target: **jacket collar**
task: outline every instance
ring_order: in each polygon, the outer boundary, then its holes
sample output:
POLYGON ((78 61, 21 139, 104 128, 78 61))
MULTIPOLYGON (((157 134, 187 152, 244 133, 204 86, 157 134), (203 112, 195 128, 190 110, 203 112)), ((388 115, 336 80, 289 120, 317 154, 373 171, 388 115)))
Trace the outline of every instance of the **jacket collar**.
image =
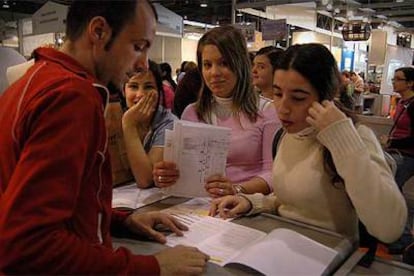
POLYGON ((64 53, 59 51, 52 48, 37 48, 34 53, 35 61, 50 61, 59 64, 68 70, 81 77, 91 82, 93 86, 97 89, 99 93, 102 98, 103 103, 105 109, 107 105, 109 100, 109 92, 107 88, 103 85, 97 81, 96 77, 77 61, 71 57, 64 53))
POLYGON ((78 75, 95 83, 99 83, 93 74, 85 68, 77 61, 71 57, 64 53, 59 51, 52 48, 45 48, 41 47, 36 49, 34 53, 35 61, 51 61, 55 63, 59 64, 68 70, 78 75))

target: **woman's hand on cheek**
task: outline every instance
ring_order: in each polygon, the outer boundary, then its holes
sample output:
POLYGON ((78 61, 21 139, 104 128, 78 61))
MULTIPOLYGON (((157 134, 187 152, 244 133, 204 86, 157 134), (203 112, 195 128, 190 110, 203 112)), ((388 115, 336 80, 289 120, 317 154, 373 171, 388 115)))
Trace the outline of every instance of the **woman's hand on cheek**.
POLYGON ((336 105, 331 101, 325 100, 321 102, 323 103, 313 102, 308 111, 309 115, 307 116, 306 120, 310 125, 314 127, 320 131, 324 129, 334 123, 338 121, 346 118, 346 115, 336 107, 336 105))
POLYGON ((128 109, 124 114, 125 120, 127 120, 133 124, 134 126, 139 125, 143 125, 148 124, 156 108, 155 106, 156 96, 156 91, 155 93, 151 93, 139 99, 139 101, 128 109))

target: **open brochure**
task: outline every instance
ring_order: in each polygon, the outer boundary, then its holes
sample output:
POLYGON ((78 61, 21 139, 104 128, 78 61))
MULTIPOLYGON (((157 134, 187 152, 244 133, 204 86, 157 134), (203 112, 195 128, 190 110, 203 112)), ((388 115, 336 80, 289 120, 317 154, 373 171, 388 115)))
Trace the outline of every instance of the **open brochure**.
POLYGON ((336 256, 338 252, 307 237, 294 231, 283 228, 279 228, 272 231, 268 234, 264 232, 217 218, 208 217, 190 216, 191 224, 189 231, 185 231, 183 237, 179 237, 174 234, 167 237, 167 245, 172 246, 180 244, 196 247, 210 256, 210 261, 222 266, 230 264, 241 264, 249 267, 265 275, 284 275, 288 274, 315 275, 320 275, 326 273, 325 271, 336 256))
POLYGON ((175 120, 173 130, 166 130, 165 137, 164 156, 164 160, 175 162, 180 173, 177 183, 170 187, 162 189, 167 193, 171 195, 190 197, 204 197, 208 195, 204 188, 205 179, 212 175, 217 174, 225 175, 228 148, 230 143, 231 129, 207 124, 175 120))

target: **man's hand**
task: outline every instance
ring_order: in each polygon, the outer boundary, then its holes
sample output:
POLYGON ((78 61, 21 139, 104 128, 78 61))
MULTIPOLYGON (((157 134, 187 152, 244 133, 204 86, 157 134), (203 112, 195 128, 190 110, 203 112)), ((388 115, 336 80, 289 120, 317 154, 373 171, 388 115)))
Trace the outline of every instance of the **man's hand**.
POLYGON ((174 247, 163 250, 155 255, 155 257, 159 263, 161 275, 199 275, 203 273, 205 267, 208 260, 209 260, 209 256, 203 253, 196 248, 179 245, 174 247))
POLYGON ((245 197, 232 195, 230 196, 226 196, 219 198, 213 200, 210 208, 209 215, 212 216, 219 214, 220 217, 225 219, 237 216, 249 212, 252 207, 250 202, 245 197))
POLYGON ((314 127, 320 131, 324 129, 334 123, 341 120, 346 118, 346 115, 335 106, 334 102, 326 100, 324 100, 321 104, 315 101, 311 106, 308 111, 309 115, 306 120, 310 125, 314 127))
POLYGON ((173 216, 159 212, 149 212, 145 213, 133 213, 126 219, 125 223, 128 229, 136 233, 143 234, 161 243, 165 243, 166 239, 164 235, 154 229, 155 226, 161 224, 165 226, 173 232, 178 236, 182 236, 183 234, 180 230, 188 230, 188 227, 181 223, 176 219, 173 216))

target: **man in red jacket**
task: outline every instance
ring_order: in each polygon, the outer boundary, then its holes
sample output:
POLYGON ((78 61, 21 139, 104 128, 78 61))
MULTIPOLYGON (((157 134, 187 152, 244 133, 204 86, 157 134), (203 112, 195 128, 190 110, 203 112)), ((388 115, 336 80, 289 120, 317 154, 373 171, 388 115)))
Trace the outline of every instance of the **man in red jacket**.
POLYGON ((209 257, 194 248, 181 246, 164 250, 152 256, 135 256, 123 247, 113 251, 109 228, 125 227, 132 231, 147 235, 161 242, 165 242, 165 237, 152 228, 157 224, 163 223, 180 236, 185 227, 169 216, 155 212, 143 214, 122 214, 111 211, 112 185, 104 116, 109 94, 105 86, 111 83, 120 86, 129 72, 147 66, 147 52, 154 38, 156 22, 155 10, 147 0, 113 1, 88 1, 74 0, 67 16, 66 41, 60 51, 48 48, 38 48, 35 53, 35 64, 1 96, 0 101, 0 186, 0 274, 44 273, 75 274, 201 274, 209 257))

